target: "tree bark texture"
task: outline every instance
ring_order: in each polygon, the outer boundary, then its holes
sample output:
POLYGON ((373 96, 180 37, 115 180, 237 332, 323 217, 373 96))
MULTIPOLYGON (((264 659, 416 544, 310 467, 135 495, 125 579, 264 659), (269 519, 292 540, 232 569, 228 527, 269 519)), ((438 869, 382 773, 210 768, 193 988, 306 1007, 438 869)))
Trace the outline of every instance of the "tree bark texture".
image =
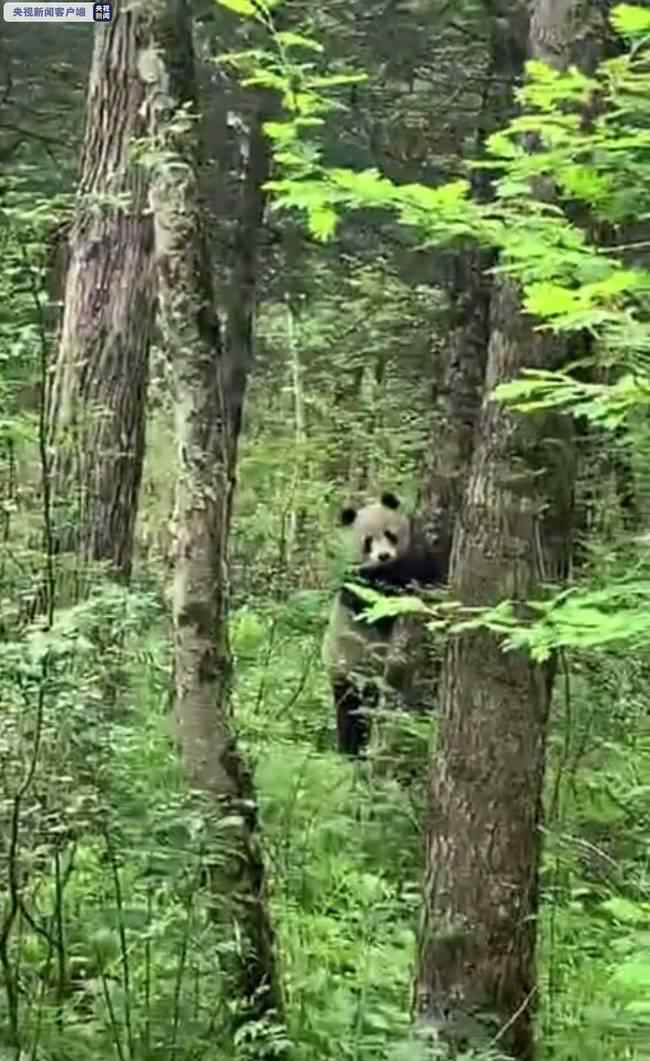
POLYGON ((235 360, 243 356, 239 343, 230 348, 222 343, 212 284, 211 269, 198 193, 197 124, 177 104, 195 109, 195 84, 190 12, 185 0, 158 1, 150 45, 141 58, 141 69, 149 85, 151 128, 159 154, 151 177, 161 330, 172 368, 178 464, 174 522, 175 528, 173 607, 176 729, 190 786, 208 796, 209 814, 214 817, 216 856, 210 866, 215 918, 239 940, 224 971, 226 998, 238 1007, 239 1019, 255 1019, 281 1012, 281 994, 274 958, 273 937, 266 904, 263 865, 257 834, 256 807, 251 779, 238 751, 229 713, 231 661, 227 627, 227 553, 236 446, 247 365, 235 360))
MULTIPOLYGON (((499 639, 486 630, 458 636, 449 644, 443 674, 438 763, 431 780, 423 921, 421 926, 415 1004, 418 1017, 432 1022, 453 1045, 482 1045, 494 1041, 520 1059, 532 1057, 532 1015, 535 989, 535 948, 540 824, 546 726, 552 685, 552 668, 535 667, 524 653, 503 653, 499 639)), ((454 540, 450 580, 452 598, 468 606, 494 604, 503 599, 525 602, 541 579, 560 579, 566 572, 571 525, 572 481, 572 443, 569 425, 556 416, 515 417, 489 397, 496 383, 515 377, 524 365, 553 367, 562 348, 532 332, 532 322, 521 314, 516 286, 505 279, 493 292, 487 378, 474 455, 454 540)))
MULTIPOLYGON (((420 527, 425 536, 435 547, 446 575, 448 570, 454 532, 471 464, 482 397, 490 329, 491 268, 496 262, 495 252, 471 246, 453 248, 445 257, 444 281, 449 303, 446 337, 432 368, 432 412, 428 451, 418 504, 420 527)), ((525 58, 527 20, 525 10, 509 11, 507 19, 499 18, 497 8, 490 12, 489 55, 473 153, 483 157, 485 141, 490 134, 504 125, 513 112, 515 79, 521 74, 525 58)), ((414 624, 409 653, 414 661, 416 700, 430 710, 439 700, 440 654, 431 648, 431 636, 422 626, 414 624)), ((472 177, 474 194, 483 200, 491 196, 491 173, 481 168, 472 177)))
MULTIPOLYGON (((429 448, 419 505, 423 529, 448 564, 451 552, 455 520, 459 512, 470 466, 482 394, 489 337, 489 320, 492 279, 488 271, 497 262, 495 253, 470 246, 462 246, 449 252, 443 281, 450 301, 445 343, 436 359, 433 374, 433 406, 429 448)), ((500 3, 488 7, 490 26, 487 43, 489 55, 473 154, 483 157, 486 138, 503 126, 513 114, 515 81, 521 75, 526 55, 527 16, 521 5, 511 5, 506 18, 499 17, 500 3)), ((491 174, 483 168, 472 176, 474 194, 482 200, 491 196, 491 174)))
POLYGON ((227 354, 228 375, 224 380, 229 406, 229 416, 232 427, 230 460, 232 476, 236 473, 237 449, 247 382, 254 355, 254 326, 257 292, 257 278, 260 238, 266 202, 264 187, 270 175, 270 150, 262 127, 275 111, 274 102, 267 94, 259 93, 252 118, 248 146, 248 160, 244 177, 235 232, 229 284, 225 343, 227 354))
MULTIPOLYGON (((448 645, 444 668, 438 756, 430 782, 424 899, 414 997, 415 1016, 435 1029, 453 1048, 495 1046, 524 1061, 533 1058, 538 890, 546 736, 555 665, 535 666, 524 652, 503 652, 499 637, 486 630, 456 636, 448 645)), ((496 384, 516 377, 524 367, 560 368, 566 357, 565 343, 534 331, 534 322, 522 312, 517 286, 503 277, 492 287, 490 333, 484 394, 470 470, 453 541, 450 581, 451 597, 470 607, 510 599, 518 603, 524 617, 525 603, 542 581, 562 581, 569 567, 572 535, 575 452, 572 423, 554 413, 516 415, 490 398, 496 384)), ((588 16, 590 39, 597 35, 592 11, 570 0, 542 0, 532 6, 529 53, 562 69, 571 59, 575 39, 585 39, 576 22, 581 12, 588 16)))
POLYGON ((117 11, 114 23, 96 28, 87 104, 86 128, 77 205, 70 231, 64 312, 58 354, 51 374, 48 405, 48 442, 54 498, 57 548, 76 552, 82 561, 107 561, 115 574, 128 578, 131 569, 134 531, 144 453, 145 411, 150 339, 155 301, 152 224, 146 209, 147 182, 144 171, 129 159, 133 138, 145 134, 144 85, 137 72, 136 57, 147 27, 146 6, 137 1, 124 12, 117 11))
POLYGON ((434 374, 432 422, 425 473, 419 502, 424 532, 447 562, 450 556, 455 522, 459 511, 472 454, 483 385, 489 329, 489 305, 492 282, 486 271, 491 261, 489 254, 478 250, 463 249, 456 252, 450 262, 450 276, 448 288, 450 307, 447 336, 434 374))

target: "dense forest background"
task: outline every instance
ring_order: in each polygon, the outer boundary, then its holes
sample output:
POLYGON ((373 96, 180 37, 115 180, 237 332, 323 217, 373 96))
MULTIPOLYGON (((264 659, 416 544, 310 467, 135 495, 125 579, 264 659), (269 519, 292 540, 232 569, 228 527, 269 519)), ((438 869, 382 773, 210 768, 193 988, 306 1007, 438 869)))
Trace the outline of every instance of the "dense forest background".
MULTIPOLYGON (((3 24, 0 40, 0 781, 0 1060, 186 1061, 269 1057, 403 1061, 431 1057, 636 1061, 650 1056, 649 392, 650 12, 630 5, 464 0, 456 5, 386 0, 192 3, 132 0, 107 27, 3 24), (334 709, 319 650, 333 594, 345 578, 336 518, 343 503, 376 497, 385 487, 397 492, 450 563, 448 594, 426 596, 411 652, 430 696, 425 712, 388 712, 379 719, 367 757, 349 762, 334 750, 334 709)), ((418 609, 411 596, 391 607, 418 609)))

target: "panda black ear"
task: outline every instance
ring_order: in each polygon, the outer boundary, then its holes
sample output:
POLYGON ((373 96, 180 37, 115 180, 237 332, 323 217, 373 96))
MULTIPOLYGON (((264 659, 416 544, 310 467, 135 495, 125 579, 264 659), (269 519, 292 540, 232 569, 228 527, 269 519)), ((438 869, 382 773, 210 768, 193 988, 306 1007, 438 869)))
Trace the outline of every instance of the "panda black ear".
POLYGON ((357 514, 356 510, 352 507, 346 507, 341 510, 340 517, 340 522, 342 526, 349 526, 353 524, 356 518, 357 514))
POLYGON ((386 508, 394 510, 398 509, 400 506, 400 501, 392 492, 384 492, 381 496, 381 504, 386 508))

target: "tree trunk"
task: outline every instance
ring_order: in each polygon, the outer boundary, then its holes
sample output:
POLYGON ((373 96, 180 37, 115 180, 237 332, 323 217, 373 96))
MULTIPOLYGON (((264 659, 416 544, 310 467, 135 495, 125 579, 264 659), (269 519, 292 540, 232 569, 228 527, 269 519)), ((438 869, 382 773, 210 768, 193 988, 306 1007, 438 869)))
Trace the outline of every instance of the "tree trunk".
POLYGON ((132 138, 143 136, 146 126, 142 112, 144 86, 136 71, 136 56, 146 28, 146 6, 139 0, 122 13, 118 11, 112 24, 96 28, 87 104, 86 129, 76 210, 70 233, 64 312, 58 354, 52 373, 48 405, 48 444, 54 500, 56 548, 75 552, 81 561, 107 561, 114 574, 128 578, 131 570, 135 524, 144 453, 145 410, 149 351, 155 297, 151 218, 145 213, 147 188, 144 171, 129 160, 132 138))
MULTIPOLYGON (((534 1052, 535 965, 542 802, 547 724, 555 666, 535 667, 524 652, 503 653, 499 638, 485 630, 457 636, 448 646, 444 669, 438 761, 431 778, 424 897, 414 1001, 417 1018, 433 1027, 456 1051, 468 1045, 479 1049, 490 1044, 528 1061, 534 1052)), ((453 544, 450 581, 452 597, 472 607, 511 598, 522 607, 541 581, 564 579, 570 560, 575 455, 572 425, 556 414, 515 415, 489 397, 496 384, 516 377, 524 367, 558 368, 566 357, 563 343, 535 333, 534 324, 522 311, 516 286, 506 277, 495 283, 491 299, 490 334, 484 396, 473 457, 453 544)), ((532 14, 530 36, 530 54, 564 67, 577 33, 574 5, 567 0, 541 0, 532 14)))
POLYGON ((232 476, 236 474, 237 447, 240 433, 245 393, 254 352, 254 323, 256 306, 259 245, 266 200, 264 186, 270 176, 270 154, 269 145, 263 131, 264 123, 275 113, 276 105, 274 98, 265 93, 260 92, 255 110, 251 118, 251 128, 248 146, 248 160, 244 178, 235 234, 229 286, 225 342, 227 356, 224 365, 227 375, 224 380, 232 428, 230 460, 232 476))
POLYGON ((283 559, 283 566, 286 573, 297 568, 296 549, 300 547, 300 533, 304 526, 305 510, 300 492, 305 475, 307 432, 306 425, 303 371, 295 335, 294 316, 288 296, 286 302, 287 344, 290 378, 289 383, 293 397, 294 427, 294 441, 293 464, 284 538, 283 559))
MULTIPOLYGON (((496 253, 473 246, 460 246, 443 255, 445 284, 449 302, 446 338, 433 366, 432 410, 428 452, 418 502, 418 526, 439 555, 444 571, 448 570, 454 532, 471 464, 481 403, 490 330, 491 267, 496 263, 496 253)), ((473 154, 482 157, 487 136, 505 124, 514 111, 514 81, 520 75, 525 58, 526 35, 521 12, 515 17, 511 10, 508 19, 498 19, 498 12, 490 10, 489 57, 473 154)), ((439 702, 440 653, 432 650, 430 633, 421 625, 414 625, 408 654, 413 661, 415 700, 421 708, 432 710, 439 702)), ((472 177, 474 194, 483 200, 491 196, 491 173, 481 168, 472 177)))
POLYGON ((265 899, 263 864, 257 837, 256 807, 251 779, 239 754, 229 717, 229 690, 232 665, 227 630, 227 552, 236 447, 247 367, 240 345, 223 346, 211 280, 211 269, 198 194, 196 126, 175 104, 195 106, 194 62, 190 13, 185 0, 159 1, 155 7, 150 45, 141 58, 141 69, 149 84, 151 128, 161 155, 152 175, 152 189, 161 329, 172 367, 178 461, 175 507, 175 572, 173 606, 175 661, 175 712, 177 731, 189 784, 208 798, 208 814, 215 819, 214 842, 217 854, 210 867, 214 896, 213 915, 237 941, 223 967, 226 1001, 237 1004, 238 1022, 266 1018, 281 1011, 281 993, 274 960, 273 937, 265 899))
MULTIPOLYGON (((490 302, 492 279, 487 271, 497 262, 494 253, 465 245, 448 253, 445 283, 449 301, 446 341, 436 360, 433 372, 433 406, 428 459, 418 506, 423 530, 447 562, 450 558, 455 521, 459 512, 471 462, 477 422, 480 410, 489 335, 490 302)), ((473 154, 483 157, 486 138, 503 126, 513 114, 515 81, 521 74, 526 54, 526 18, 521 8, 508 11, 507 18, 499 17, 498 5, 489 4, 487 12, 490 20, 489 57, 473 154)), ((491 195, 491 173, 483 168, 472 176, 473 193, 483 200, 491 195)))
POLYGON ((489 253, 477 250, 463 249, 455 253, 450 263, 451 276, 449 283, 450 310, 446 340, 434 371, 432 423, 427 461, 418 507, 422 514, 423 530, 447 562, 450 555, 455 522, 458 515, 471 460, 480 405, 489 332, 489 313, 491 278, 485 274, 491 259, 489 253))
MULTIPOLYGON (((459 636, 449 645, 444 668, 438 765, 431 782, 424 913, 420 933, 416 996, 417 1016, 432 1022, 452 1044, 479 1047, 495 1040, 518 1058, 532 1057, 532 1015, 535 989, 535 949, 540 818, 546 727, 551 690, 551 669, 533 666, 525 653, 503 653, 499 639, 485 630, 459 636)), ((554 367, 562 348, 534 334, 531 321, 521 314, 517 290, 507 279, 493 293, 486 387, 473 461, 455 536, 451 570, 451 596, 469 606, 493 604, 507 598, 524 603, 540 579, 558 579, 565 575, 571 526, 572 448, 567 425, 556 416, 516 417, 488 397, 495 384, 515 377, 523 366, 554 367)))

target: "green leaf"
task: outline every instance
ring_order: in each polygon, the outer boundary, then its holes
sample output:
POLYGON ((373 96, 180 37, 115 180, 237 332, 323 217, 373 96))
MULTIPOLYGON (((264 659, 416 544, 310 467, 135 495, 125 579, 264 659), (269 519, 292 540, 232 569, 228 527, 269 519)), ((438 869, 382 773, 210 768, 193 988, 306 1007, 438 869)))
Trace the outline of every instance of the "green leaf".
POLYGON ((614 982, 626 988, 642 989, 647 998, 647 993, 650 989, 650 961, 643 957, 636 958, 636 957, 625 962, 615 974, 613 978, 614 982))
POLYGON ((318 41, 303 36, 290 31, 280 31, 275 34, 275 39, 287 48, 294 47, 300 47, 312 50, 321 53, 325 50, 318 41))
MULTIPOLYGON (((490 135, 486 142, 486 146, 488 153, 492 156, 503 158, 518 158, 524 153, 523 148, 514 141, 508 131, 499 131, 490 135)), ((490 164, 484 163, 486 169, 490 164)))
POLYGON ((279 144, 285 145, 297 138, 298 130, 296 123, 289 121, 269 121, 264 123, 263 129, 265 134, 271 139, 275 141, 279 144))
POLYGON ((650 910, 642 905, 631 901, 623 897, 618 896, 614 896, 600 904, 600 909, 606 911, 618 921, 627 924, 633 925, 647 923, 650 919, 650 910))
POLYGON ((245 17, 259 18, 258 11, 253 3, 249 0, 216 0, 219 5, 245 17))
POLYGON ((572 162, 559 176, 559 180, 565 193, 570 196, 596 205, 610 195, 613 189, 613 182, 609 176, 600 172, 593 166, 572 162))
POLYGON ((636 5, 620 4, 612 12, 611 19, 615 29, 622 35, 630 37, 643 36, 650 34, 650 10, 636 5))
POLYGON ((334 232, 338 218, 334 210, 330 207, 324 204, 320 204, 309 211, 309 223, 312 234, 318 239, 323 242, 327 241, 334 232))
POLYGON ((246 87, 259 85, 265 87, 277 90, 283 93, 289 89, 290 85, 289 79, 271 70, 259 70, 253 75, 242 80, 242 85, 246 87))

